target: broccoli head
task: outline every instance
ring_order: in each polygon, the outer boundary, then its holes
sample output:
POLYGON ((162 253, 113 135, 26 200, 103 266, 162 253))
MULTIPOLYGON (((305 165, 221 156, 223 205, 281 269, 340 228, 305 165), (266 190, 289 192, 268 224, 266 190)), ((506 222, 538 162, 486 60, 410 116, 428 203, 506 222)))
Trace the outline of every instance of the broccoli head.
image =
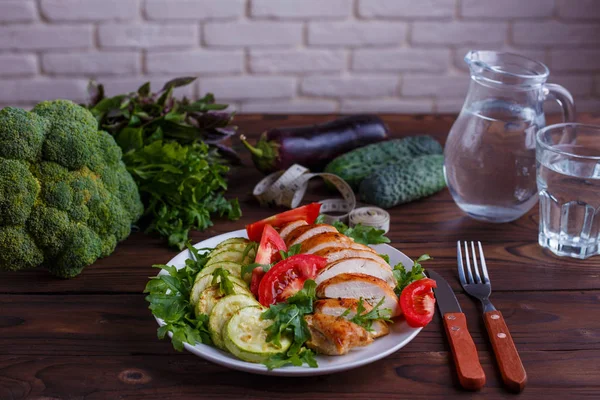
POLYGON ((0 110, 0 269, 15 270, 45 266, 56 276, 67 278, 78 275, 84 267, 113 252, 117 243, 129 235, 132 225, 142 214, 143 208, 136 185, 121 159, 122 152, 110 134, 98 130, 98 123, 89 111, 67 100, 41 102, 31 112, 11 107, 0 110))

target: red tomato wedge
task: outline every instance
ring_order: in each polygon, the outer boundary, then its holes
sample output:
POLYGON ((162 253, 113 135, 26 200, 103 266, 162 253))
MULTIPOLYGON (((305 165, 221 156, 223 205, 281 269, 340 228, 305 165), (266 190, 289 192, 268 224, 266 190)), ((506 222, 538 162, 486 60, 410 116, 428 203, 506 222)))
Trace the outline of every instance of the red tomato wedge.
POLYGON ((319 214, 321 205, 320 203, 313 203, 277 214, 257 222, 247 225, 246 228, 249 240, 257 242, 260 241, 263 230, 265 225, 270 225, 277 228, 286 223, 298 220, 304 220, 309 224, 313 224, 319 214))
POLYGON ((434 294, 432 288, 437 287, 436 282, 428 278, 423 278, 408 285, 402 292, 400 298, 400 303, 402 311, 409 326, 416 328, 426 326, 432 319, 434 314, 435 300, 434 294))
MULTIPOLYGON (((281 258, 279 251, 287 251, 287 248, 283 240, 271 225, 265 225, 263 229, 262 235, 255 259, 255 263, 262 264, 271 264, 279 261, 281 258)), ((258 296, 258 287, 261 280, 264 275, 263 269, 262 267, 258 267, 253 270, 250 288, 252 293, 256 296, 258 296)))
POLYGON ((325 258, 311 254, 299 254, 281 261, 272 267, 264 276, 260 283, 258 291, 259 295, 258 300, 264 306, 268 306, 285 300, 303 288, 304 282, 308 279, 314 279, 319 271, 327 265, 327 261, 325 258))

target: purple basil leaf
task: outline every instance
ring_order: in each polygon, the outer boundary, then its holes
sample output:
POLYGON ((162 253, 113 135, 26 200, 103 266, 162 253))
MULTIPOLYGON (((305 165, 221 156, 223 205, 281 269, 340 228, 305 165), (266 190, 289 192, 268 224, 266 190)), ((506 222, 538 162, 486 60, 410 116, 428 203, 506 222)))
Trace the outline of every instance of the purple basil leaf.
POLYGON ((150 82, 146 82, 139 88, 137 92, 139 96, 143 97, 147 97, 150 93, 150 82))
POLYGON ((173 88, 185 86, 191 83, 196 80, 196 77, 180 77, 169 81, 164 85, 160 92, 163 92, 173 88))
POLYGON ((216 144, 212 145, 218 150, 218 153, 230 162, 235 165, 240 165, 241 163, 241 159, 239 156, 234 150, 229 147, 222 144, 216 144))

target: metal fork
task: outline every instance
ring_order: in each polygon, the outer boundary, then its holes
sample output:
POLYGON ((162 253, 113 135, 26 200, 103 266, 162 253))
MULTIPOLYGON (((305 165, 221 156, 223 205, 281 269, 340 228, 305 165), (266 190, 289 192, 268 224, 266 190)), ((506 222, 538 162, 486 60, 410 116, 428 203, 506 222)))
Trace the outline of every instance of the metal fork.
POLYGON ((462 287, 471 296, 481 300, 485 324, 505 385, 512 390, 519 392, 523 390, 527 382, 527 376, 512 338, 501 313, 492 304, 489 299, 491 292, 491 285, 481 242, 477 242, 479 261, 477 255, 475 242, 470 241, 470 250, 467 241, 464 242, 464 258, 466 266, 466 275, 463 263, 463 254, 461 242, 457 241, 457 249, 458 271, 462 287), (469 251, 472 255, 473 267, 472 269, 469 251), (481 275, 479 270, 481 265, 481 275))

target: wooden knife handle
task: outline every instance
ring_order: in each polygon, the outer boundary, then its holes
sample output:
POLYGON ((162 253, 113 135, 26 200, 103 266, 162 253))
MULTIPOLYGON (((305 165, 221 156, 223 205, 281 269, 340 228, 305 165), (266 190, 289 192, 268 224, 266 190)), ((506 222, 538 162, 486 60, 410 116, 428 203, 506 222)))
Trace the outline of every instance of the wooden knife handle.
POLYGON ((510 389, 514 391, 519 392, 523 390, 527 382, 527 375, 520 358, 508 328, 500 311, 491 311, 484 314, 485 325, 499 366, 504 383, 510 389))
POLYGON ((459 380, 461 384, 465 389, 474 390, 479 390, 484 386, 486 381, 485 374, 481 366, 476 348, 472 338, 468 330, 465 315, 462 313, 445 313, 443 319, 446 332, 453 356, 457 371, 459 380))

